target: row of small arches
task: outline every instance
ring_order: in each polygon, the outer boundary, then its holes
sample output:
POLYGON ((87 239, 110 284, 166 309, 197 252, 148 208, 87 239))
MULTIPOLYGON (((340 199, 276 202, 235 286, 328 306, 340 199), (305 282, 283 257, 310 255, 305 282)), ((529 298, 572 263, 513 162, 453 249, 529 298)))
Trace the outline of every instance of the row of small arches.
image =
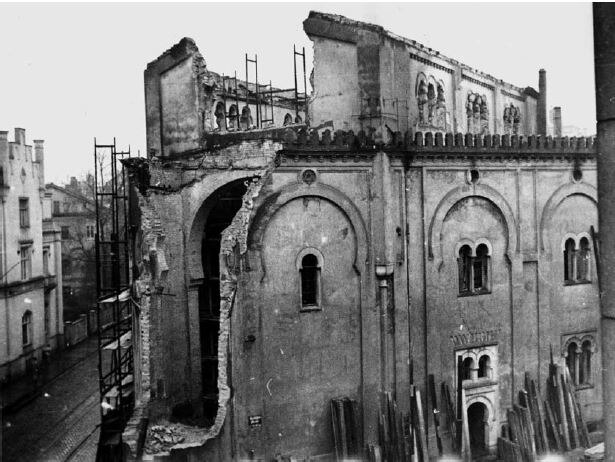
POLYGON ((461 380, 473 380, 476 378, 480 379, 483 378, 491 378, 491 359, 488 354, 484 354, 479 357, 478 363, 478 368, 476 368, 474 358, 470 357, 467 357, 463 360, 461 370, 461 380), (476 377, 474 377, 473 371, 476 371, 476 377))
MULTIPOLYGON (((243 106, 240 115, 236 104, 231 104, 227 114, 224 102, 218 102, 215 108, 214 115, 217 129, 222 130, 233 130, 237 129, 246 130, 252 128, 254 125, 251 110, 248 105, 243 106)), ((295 123, 302 123, 302 118, 298 115, 294 117, 289 113, 286 113, 283 120, 283 127, 295 123)))

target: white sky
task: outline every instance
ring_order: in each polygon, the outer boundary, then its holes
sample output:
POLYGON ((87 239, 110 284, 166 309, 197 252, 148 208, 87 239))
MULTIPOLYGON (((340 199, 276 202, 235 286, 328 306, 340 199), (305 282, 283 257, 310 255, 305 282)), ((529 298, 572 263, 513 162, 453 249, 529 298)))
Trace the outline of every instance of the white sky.
POLYGON ((245 75, 244 54, 259 54, 259 81, 273 81, 274 86, 290 88, 293 84, 292 45, 306 46, 308 75, 312 60, 311 43, 303 31, 302 23, 311 9, 344 15, 353 19, 376 23, 395 33, 420 42, 446 55, 521 87, 530 86, 538 89, 538 68, 547 69, 548 107, 562 105, 563 125, 574 125, 595 132, 595 105, 591 3, 547 3, 543 4, 437 3, 350 3, 146 4, 0 4, 0 130, 13 130, 15 126, 26 128, 28 142, 40 138, 46 141, 46 180, 62 183, 72 176, 81 176, 92 167, 93 138, 106 143, 116 136, 120 149, 131 145, 133 152, 145 153, 145 133, 143 71, 148 63, 186 35, 196 41, 209 69, 220 73, 245 75))

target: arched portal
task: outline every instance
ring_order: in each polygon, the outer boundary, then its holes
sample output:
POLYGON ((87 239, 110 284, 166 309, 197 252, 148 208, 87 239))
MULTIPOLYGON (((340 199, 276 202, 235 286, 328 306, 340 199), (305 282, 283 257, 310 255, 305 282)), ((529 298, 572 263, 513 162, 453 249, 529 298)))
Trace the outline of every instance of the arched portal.
POLYGON ((488 411, 486 406, 481 402, 475 402, 468 407, 467 412, 471 451, 473 456, 476 456, 486 452, 488 447, 488 411))
POLYGON ((202 240, 201 254, 203 270, 203 282, 199 290, 199 310, 203 410, 205 419, 214 420, 217 412, 218 394, 218 340, 220 316, 220 299, 219 258, 221 234, 230 224, 242 204, 242 198, 246 191, 246 186, 244 180, 237 180, 222 187, 212 194, 206 201, 205 206, 209 211, 206 218, 202 240))

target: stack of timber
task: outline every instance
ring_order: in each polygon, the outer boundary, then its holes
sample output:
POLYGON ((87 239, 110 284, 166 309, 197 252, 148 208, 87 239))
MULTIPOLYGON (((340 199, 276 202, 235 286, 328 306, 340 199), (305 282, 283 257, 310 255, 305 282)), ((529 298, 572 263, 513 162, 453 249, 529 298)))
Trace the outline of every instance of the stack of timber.
MULTIPOLYGON (((429 458, 428 453, 426 428, 427 424, 424 417, 421 393, 412 384, 410 390, 410 413, 404 413, 400 410, 396 402, 388 392, 382 393, 381 397, 378 427, 379 431, 379 444, 369 444, 367 448, 367 461, 372 462, 428 462, 429 458)), ((437 404, 434 400, 432 404, 436 410, 435 414, 437 417, 437 404)))
POLYGON ((358 404, 356 400, 345 397, 331 400, 332 427, 337 461, 359 458, 363 444, 362 440, 361 417, 358 408, 358 404))
POLYGON ((558 447, 558 451, 568 451, 580 447, 589 448, 591 443, 587 426, 582 414, 580 405, 577 399, 575 388, 567 367, 558 366, 551 361, 549 368, 549 377, 547 381, 547 399, 546 404, 549 408, 552 422, 550 426, 553 437, 553 441, 558 447))
POLYGON ((525 377, 525 388, 519 392, 519 400, 507 414, 508 425, 503 428, 502 436, 498 438, 498 459, 507 462, 523 462, 536 460, 538 455, 555 452, 563 453, 576 448, 589 447, 591 443, 588 432, 568 369, 554 364, 552 358, 549 367, 549 377, 546 384, 546 395, 544 400, 533 379, 526 372, 525 377))

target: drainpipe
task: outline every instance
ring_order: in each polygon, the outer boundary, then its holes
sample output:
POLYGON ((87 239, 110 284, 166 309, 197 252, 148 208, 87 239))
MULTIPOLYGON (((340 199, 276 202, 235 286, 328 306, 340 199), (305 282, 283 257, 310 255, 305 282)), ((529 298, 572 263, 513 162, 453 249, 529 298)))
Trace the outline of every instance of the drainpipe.
MULTIPOLYGON (((600 269, 601 334, 602 350, 603 410, 605 435, 615 435, 615 233, 615 189, 611 183, 615 173, 615 80, 612 73, 615 68, 615 5, 607 3, 593 3, 593 10, 597 135, 598 193, 600 269)), ((605 438, 605 461, 611 462, 615 461, 615 438, 605 438)))
MULTIPOLYGON (((6 234, 6 200, 4 197, 2 200, 2 234, 3 256, 3 268, 4 274, 1 279, 0 283, 6 285, 8 280, 8 270, 6 269, 8 265, 7 253, 6 234)), ((5 306, 6 322, 6 336, 7 344, 6 348, 7 352, 7 361, 10 361, 10 323, 8 302, 8 298, 5 293, 4 302, 5 306)))

